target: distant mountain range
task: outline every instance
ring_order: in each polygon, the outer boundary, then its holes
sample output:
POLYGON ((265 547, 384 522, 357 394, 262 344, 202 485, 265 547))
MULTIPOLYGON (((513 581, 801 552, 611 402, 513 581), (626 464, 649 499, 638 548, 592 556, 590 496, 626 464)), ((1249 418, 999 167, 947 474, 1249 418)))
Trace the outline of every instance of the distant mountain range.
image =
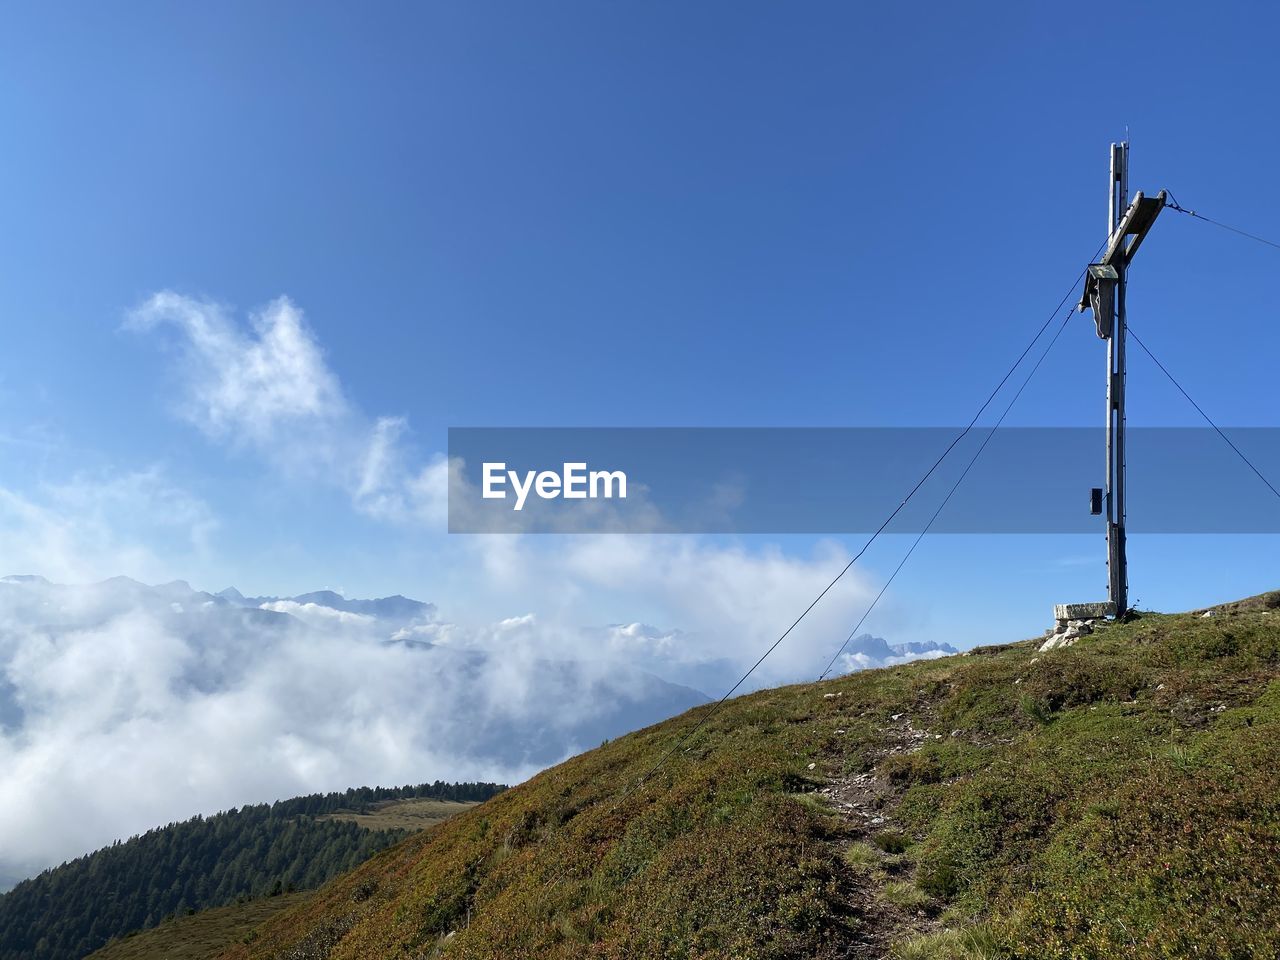
POLYGON ((851 640, 846 649, 846 654, 864 657, 874 662, 867 666, 878 666, 887 665, 907 659, 927 658, 955 654, 958 650, 946 642, 913 642, 890 644, 884 639, 868 633, 863 633, 851 640))
MULTIPOLYGON (((494 649, 467 645, 439 645, 431 639, 450 626, 436 621, 437 605, 397 595, 371 599, 350 599, 328 589, 291 596, 246 596, 233 586, 214 594, 195 589, 183 579, 152 586, 121 576, 84 586, 55 584, 40 576, 18 575, 0 578, 0 602, 10 615, 53 633, 97 625, 128 612, 145 611, 199 652, 180 679, 183 685, 205 693, 227 688, 248 669, 264 641, 329 625, 309 614, 329 611, 352 616, 339 621, 353 643, 365 641, 431 652, 438 671, 449 677, 450 687, 485 686, 497 653, 494 649)), ((667 681, 645 670, 568 660, 532 659, 520 678, 520 688, 544 705, 533 713, 583 713, 577 722, 560 715, 554 723, 533 723, 504 711, 483 718, 478 713, 461 724, 467 740, 452 745, 508 767, 554 763, 572 750, 583 749, 709 701, 700 690, 667 681)), ((8 697, 0 671, 0 730, 21 726, 23 713, 18 698, 8 697)))
POLYGON ((246 597, 234 587, 228 587, 213 596, 235 606, 260 608, 267 604, 288 601, 302 605, 312 604, 344 612, 367 616, 393 623, 408 623, 417 620, 429 620, 435 617, 437 610, 436 605, 398 595, 374 599, 348 599, 333 591, 327 590, 316 591, 291 597, 246 597))
POLYGON ((42 597, 55 596, 96 599, 105 606, 117 605, 121 602, 149 602, 178 603, 186 606, 207 604, 248 609, 259 609, 282 602, 317 606, 373 618, 394 624, 433 619, 437 612, 436 605, 398 595, 373 599, 349 599, 331 590, 322 590, 294 596, 268 596, 246 597, 233 586, 214 594, 198 590, 182 579, 158 585, 148 585, 124 576, 118 576, 90 585, 59 585, 37 575, 11 575, 0 578, 0 583, 40 590, 42 597))

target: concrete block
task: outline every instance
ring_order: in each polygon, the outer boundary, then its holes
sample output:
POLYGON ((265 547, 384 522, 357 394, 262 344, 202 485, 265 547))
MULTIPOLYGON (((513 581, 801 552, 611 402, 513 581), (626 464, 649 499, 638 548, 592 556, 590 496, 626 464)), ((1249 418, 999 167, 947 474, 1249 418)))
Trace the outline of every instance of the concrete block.
POLYGON ((1114 616, 1116 606, 1111 602, 1057 604, 1054 608, 1054 619, 1060 621, 1098 619, 1114 616))

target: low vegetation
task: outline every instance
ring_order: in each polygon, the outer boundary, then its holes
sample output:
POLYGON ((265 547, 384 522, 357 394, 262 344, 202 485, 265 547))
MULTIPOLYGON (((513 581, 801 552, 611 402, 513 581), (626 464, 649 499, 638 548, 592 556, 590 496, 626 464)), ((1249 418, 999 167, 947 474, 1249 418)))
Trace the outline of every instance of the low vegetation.
POLYGON ((1071 647, 1040 653, 1034 640, 807 685, 764 691, 731 701, 658 770, 641 779, 699 720, 707 707, 623 738, 556 767, 429 832, 411 837, 263 924, 250 939, 229 946, 223 960, 381 960, 385 958, 837 958, 1074 958, 1277 957, 1280 930, 1280 594, 1197 615, 1142 614, 1131 622, 1106 626, 1071 647))
POLYGON ((118 939, 90 956, 87 960, 214 960, 227 944, 239 941, 250 935, 255 928, 276 914, 301 902, 308 894, 297 893, 257 899, 234 905, 207 910, 195 914, 172 918, 149 930, 137 932, 118 939))
POLYGON ((436 825, 475 805, 475 801, 458 801, 427 798, 386 800, 370 804, 359 812, 348 810, 323 815, 318 819, 348 821, 368 830, 377 831, 395 830, 414 832, 436 825))

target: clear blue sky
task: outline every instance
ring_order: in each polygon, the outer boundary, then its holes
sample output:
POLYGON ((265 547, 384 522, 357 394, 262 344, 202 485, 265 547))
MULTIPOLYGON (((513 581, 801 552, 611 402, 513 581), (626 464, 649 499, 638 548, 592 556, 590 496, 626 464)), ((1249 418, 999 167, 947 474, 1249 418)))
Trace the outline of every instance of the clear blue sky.
MULTIPOLYGON (((169 548, 182 529, 151 529, 124 506, 92 508, 94 537, 137 539, 198 586, 287 593, 328 584, 359 594, 403 592, 439 602, 466 574, 443 537, 353 511, 344 492, 273 466, 260 450, 203 432, 178 413, 177 355, 156 336, 121 330, 126 314, 160 289, 224 302, 237 318, 284 294, 301 310, 349 404, 365 417, 404 416, 407 446, 424 460, 443 448, 448 425, 945 425, 965 422, 1103 238, 1107 144, 1131 136, 1133 189, 1171 188, 1183 204, 1265 235, 1280 237, 1274 45, 1280 14, 1260 4, 1081 7, 1075 5, 550 3, 45 5, 9 8, 0 37, 0 299, 7 319, 0 363, 0 486, 24 502, 84 507, 67 489, 151 469, 217 518, 199 552, 169 548)), ((1221 424, 1280 425, 1275 379, 1279 252, 1167 213, 1145 245, 1129 291, 1133 324, 1221 424)), ((998 632, 1040 630, 1054 600, 1101 598, 1105 586, 1100 538, 931 537, 895 586, 891 606, 937 625, 986 617, 998 632)), ((1141 537, 1132 544, 1132 596, 1148 605, 1183 608, 1280 586, 1275 537, 1141 537)), ((1086 317, 1076 320, 1012 416, 1017 424, 1095 424, 1102 419, 1103 350, 1086 317)), ((1130 376, 1131 423, 1192 425, 1196 416, 1140 356, 1130 376)), ((868 559, 872 576, 888 573, 905 542, 886 541, 868 559)), ((792 538, 783 549, 806 553, 812 539, 792 538)))

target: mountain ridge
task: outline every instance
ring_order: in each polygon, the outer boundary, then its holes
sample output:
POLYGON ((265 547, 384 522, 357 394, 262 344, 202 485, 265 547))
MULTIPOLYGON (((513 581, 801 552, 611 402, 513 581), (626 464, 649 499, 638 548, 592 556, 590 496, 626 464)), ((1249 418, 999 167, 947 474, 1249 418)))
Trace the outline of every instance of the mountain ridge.
POLYGON ((312 888, 405 837, 409 830, 378 827, 376 819, 360 816, 385 801, 421 797, 474 803, 500 793, 506 786, 490 783, 435 783, 393 788, 356 788, 328 794, 313 794, 267 804, 252 804, 161 826, 111 844, 22 881, 0 897, 0 960, 76 960, 120 935, 154 927, 162 918, 290 890, 312 888))

